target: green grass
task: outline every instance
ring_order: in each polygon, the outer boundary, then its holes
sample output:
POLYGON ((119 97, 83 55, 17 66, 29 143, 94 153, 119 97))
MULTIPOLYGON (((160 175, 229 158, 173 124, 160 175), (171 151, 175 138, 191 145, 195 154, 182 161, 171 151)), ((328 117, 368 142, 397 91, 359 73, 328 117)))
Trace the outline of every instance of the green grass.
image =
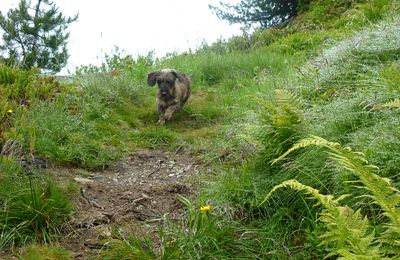
POLYGON ((36 245, 35 246, 34 244, 23 247, 18 255, 19 259, 24 260, 67 260, 72 258, 69 252, 62 248, 61 247, 45 245, 44 246, 36 245))
POLYGON ((36 172, 28 173, 21 170, 15 162, 2 159, 2 165, 8 165, 8 167, 3 166, 0 175, 0 179, 2 184, 0 188, 0 196, 2 200, 0 215, 0 226, 2 227, 0 237, 0 248, 5 248, 10 246, 24 244, 28 242, 49 242, 56 236, 60 234, 61 227, 70 217, 73 209, 71 203, 64 190, 60 188, 50 179, 36 172))
POLYGON ((400 134, 398 130, 400 126, 399 116, 399 112, 393 111, 383 111, 376 113, 380 115, 375 115, 377 118, 375 124, 358 131, 356 131, 349 136, 351 146, 358 150, 362 150, 366 155, 366 159, 372 163, 380 167, 382 176, 391 178, 394 182, 394 186, 400 187, 400 177, 399 173, 400 163, 399 159, 400 149, 398 144, 400 143, 400 134))
POLYGON ((91 121, 83 121, 80 115, 74 115, 68 112, 66 107, 60 107, 50 103, 45 103, 36 106, 20 118, 16 118, 15 127, 17 136, 22 139, 23 144, 26 149, 30 150, 43 159, 54 161, 64 164, 74 164, 89 167, 103 167, 109 164, 111 160, 118 157, 118 153, 106 146, 112 144, 112 139, 102 131, 91 121))
MULTIPOLYGON (((334 99, 340 96, 349 96, 360 95, 373 97, 381 99, 390 97, 390 95, 397 94, 398 90, 393 89, 393 85, 386 80, 382 80, 382 76, 395 74, 396 68, 396 63, 399 59, 400 51, 400 32, 397 25, 399 21, 399 15, 389 16, 389 17, 377 24, 365 29, 346 39, 324 50, 321 55, 311 60, 303 73, 307 75, 303 80, 310 80, 305 82, 301 89, 303 96, 309 99, 314 98, 328 100, 334 99)), ((392 80, 396 81, 396 77, 392 80)))
POLYGON ((133 234, 132 234, 127 237, 122 236, 124 235, 119 234, 108 244, 108 248, 102 251, 99 258, 108 260, 117 259, 140 259, 149 260, 155 258, 154 251, 153 253, 152 248, 151 241, 147 238, 142 238, 133 234))

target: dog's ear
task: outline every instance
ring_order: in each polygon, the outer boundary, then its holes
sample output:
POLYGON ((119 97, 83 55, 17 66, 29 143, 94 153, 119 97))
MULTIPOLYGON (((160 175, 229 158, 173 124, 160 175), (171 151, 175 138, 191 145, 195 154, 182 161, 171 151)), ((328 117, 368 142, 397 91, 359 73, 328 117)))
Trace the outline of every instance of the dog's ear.
POLYGON ((187 81, 187 80, 186 76, 182 73, 179 72, 175 70, 173 70, 172 73, 173 73, 175 77, 179 79, 179 81, 183 83, 187 81))
POLYGON ((157 77, 160 75, 160 71, 154 71, 156 72, 149 73, 147 79, 147 81, 148 85, 153 86, 156 84, 157 77))

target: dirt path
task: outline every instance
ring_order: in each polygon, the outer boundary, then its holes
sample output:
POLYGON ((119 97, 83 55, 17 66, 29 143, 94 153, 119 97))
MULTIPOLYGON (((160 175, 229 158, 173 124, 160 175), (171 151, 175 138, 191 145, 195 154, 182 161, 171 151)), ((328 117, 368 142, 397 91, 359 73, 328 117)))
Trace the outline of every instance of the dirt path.
POLYGON ((187 155, 157 150, 142 150, 131 154, 119 162, 109 170, 84 174, 75 169, 52 169, 53 173, 60 180, 73 179, 80 186, 80 196, 75 200, 77 209, 67 228, 69 234, 60 241, 63 246, 72 251, 75 259, 84 259, 98 254, 98 250, 103 247, 106 240, 111 237, 113 228, 124 227, 133 230, 137 229, 150 235, 157 230, 157 226, 165 216, 172 218, 177 218, 182 207, 177 198, 178 194, 188 197, 194 193, 194 184, 200 172, 206 172, 205 168, 199 165, 193 157, 187 155))

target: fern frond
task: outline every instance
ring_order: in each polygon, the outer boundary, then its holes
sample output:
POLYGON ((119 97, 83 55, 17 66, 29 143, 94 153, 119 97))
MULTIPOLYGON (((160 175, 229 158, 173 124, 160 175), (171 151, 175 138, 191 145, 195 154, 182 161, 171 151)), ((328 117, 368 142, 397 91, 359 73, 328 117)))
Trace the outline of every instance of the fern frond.
POLYGON ((294 94, 282 89, 275 89, 274 94, 274 98, 277 104, 281 106, 289 106, 293 108, 300 109, 303 107, 303 103, 302 103, 301 99, 294 94))
POLYGON ((352 255, 358 259, 363 259, 368 256, 368 259, 381 259, 381 257, 378 246, 372 245, 376 238, 373 231, 371 230, 371 226, 367 218, 362 216, 360 210, 355 212, 350 208, 346 206, 338 207, 333 210, 328 209, 322 212, 320 219, 325 225, 327 229, 325 233, 321 237, 323 240, 320 245, 331 245, 333 242, 336 246, 334 251, 325 257, 329 257, 338 255, 346 258, 347 255, 352 255))
POLYGON ((245 96, 253 100, 258 104, 264 106, 266 108, 272 107, 272 104, 268 101, 255 95, 249 95, 245 96))
POLYGON ((383 104, 382 106, 385 108, 400 108, 400 99, 395 99, 391 101, 383 104))
POLYGON ((394 99, 394 100, 387 102, 383 104, 378 104, 373 107, 373 110, 378 110, 386 108, 400 108, 400 99, 394 99))
POLYGON ((261 154, 260 161, 269 164, 271 160, 280 155, 294 144, 302 135, 301 126, 302 126, 303 118, 302 104, 300 99, 294 95, 284 90, 275 90, 271 97, 267 99, 263 99, 253 96, 250 97, 263 108, 258 111, 258 114, 260 119, 261 125, 259 137, 262 145, 264 148, 261 154))
POLYGON ((378 253, 378 249, 376 249, 371 256, 370 251, 367 252, 363 254, 356 254, 352 252, 350 252, 346 250, 338 250, 338 254, 342 256, 343 257, 339 257, 336 259, 343 260, 383 260, 394 259, 392 258, 388 258, 378 255, 374 253, 378 253))
POLYGON ((350 172, 359 178, 359 182, 363 184, 363 188, 370 192, 370 197, 374 203, 380 206, 384 211, 383 215, 387 217, 389 221, 385 226, 385 230, 379 239, 379 242, 383 243, 387 254, 394 253, 400 256, 400 242, 398 242, 400 237, 400 191, 391 185, 391 180, 381 177, 374 172, 378 170, 376 166, 368 164, 364 154, 359 152, 354 152, 348 147, 343 147, 337 143, 330 142, 322 138, 316 136, 312 136, 301 140, 281 156, 273 161, 273 163, 283 159, 289 154, 296 150, 313 145, 326 148, 331 159, 339 166, 343 169, 350 172))
POLYGON ((275 89, 272 98, 272 100, 267 100, 254 95, 249 95, 245 96, 248 97, 253 100, 260 105, 264 106, 266 108, 271 108, 277 106, 290 108, 292 110, 300 110, 303 106, 302 100, 294 94, 282 89, 275 89))
MULTIPOLYGON (((381 240, 383 246, 382 251, 390 255, 393 255, 400 256, 400 240, 399 236, 400 232, 400 228, 390 223, 385 225, 386 229, 384 233, 382 235, 380 239, 380 242, 381 240)), ((397 213, 400 214, 400 212, 397 213)))
MULTIPOLYGON (((303 184, 294 179, 290 180, 288 180, 278 185, 274 186, 267 196, 264 199, 260 204, 260 206, 266 202, 272 195, 274 193, 279 189, 286 188, 290 188, 297 191, 303 191, 307 194, 311 195, 311 197, 317 200, 319 204, 323 205, 325 208, 329 208, 334 207, 338 205, 338 200, 335 200, 333 196, 331 195, 324 195, 319 193, 319 190, 303 184)), ((341 200, 344 197, 340 197, 341 200)))
POLYGON ((362 216, 360 210, 355 212, 350 208, 346 206, 340 206, 338 201, 344 198, 344 195, 336 199, 331 195, 323 195, 316 189, 301 183, 296 180, 292 179, 275 186, 273 188, 265 198, 260 205, 266 202, 278 189, 289 188, 299 191, 303 191, 311 197, 319 202, 315 205, 322 205, 325 209, 321 212, 319 220, 323 222, 326 227, 326 231, 321 237, 324 241, 319 245, 335 245, 335 250, 326 256, 344 256, 349 254, 353 254, 356 256, 372 256, 367 259, 381 259, 378 247, 370 245, 375 241, 374 232, 371 231, 371 227, 367 218, 362 216))
POLYGON ((311 135, 309 138, 304 138, 294 145, 288 150, 286 152, 276 159, 272 161, 272 165, 279 161, 283 159, 289 155, 291 153, 302 148, 304 148, 313 145, 322 147, 333 146, 331 147, 340 146, 340 145, 341 144, 337 143, 330 142, 320 137, 311 135))

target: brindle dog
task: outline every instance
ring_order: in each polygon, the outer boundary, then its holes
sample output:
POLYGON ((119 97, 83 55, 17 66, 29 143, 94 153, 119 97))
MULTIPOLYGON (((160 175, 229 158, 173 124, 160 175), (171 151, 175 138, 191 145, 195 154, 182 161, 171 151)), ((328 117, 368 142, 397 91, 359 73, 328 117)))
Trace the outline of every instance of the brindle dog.
POLYGON ((162 70, 156 71, 149 74, 148 75, 147 81, 150 86, 154 86, 157 83, 159 90, 157 94, 156 100, 158 109, 159 117, 158 124, 162 125, 171 118, 174 113, 176 112, 186 103, 190 96, 191 92, 191 82, 190 78, 186 75, 182 73, 175 70, 169 69, 164 69, 162 70))

